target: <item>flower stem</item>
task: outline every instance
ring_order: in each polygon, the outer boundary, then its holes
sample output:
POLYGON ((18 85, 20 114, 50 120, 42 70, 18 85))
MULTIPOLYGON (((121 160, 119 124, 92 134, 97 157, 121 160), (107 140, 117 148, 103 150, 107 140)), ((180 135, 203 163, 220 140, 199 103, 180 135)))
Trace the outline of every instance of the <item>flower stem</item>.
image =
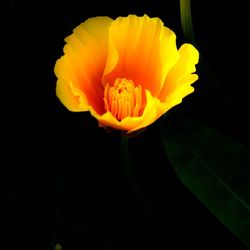
POLYGON ((144 205, 144 206, 147 211, 147 213, 154 217, 155 220, 156 216, 155 216, 151 205, 150 204, 149 200, 147 198, 143 193, 136 179, 136 178, 132 164, 131 160, 130 162, 129 151, 129 137, 124 135, 123 134, 121 143, 122 155, 122 164, 121 164, 125 173, 129 180, 129 183, 132 188, 136 194, 140 199, 144 205))
MULTIPOLYGON (((184 36, 187 41, 188 42, 192 43, 198 49, 198 45, 195 38, 193 24, 192 20, 191 5, 191 0, 180 0, 180 9, 181 23, 184 36)), ((223 96, 227 102, 227 104, 234 108, 235 106, 232 97, 225 88, 220 82, 215 75, 206 61, 202 53, 200 53, 200 66, 201 70, 205 73, 207 78, 208 78, 208 82, 213 83, 213 84, 217 89, 218 90, 220 95, 224 95, 223 96)), ((214 95, 214 91, 213 89, 213 93, 214 95)))
POLYGON ((191 4, 190 0, 180 0, 180 6, 181 22, 184 35, 187 40, 192 43, 196 46, 197 46, 194 34, 192 21, 191 8, 191 4))

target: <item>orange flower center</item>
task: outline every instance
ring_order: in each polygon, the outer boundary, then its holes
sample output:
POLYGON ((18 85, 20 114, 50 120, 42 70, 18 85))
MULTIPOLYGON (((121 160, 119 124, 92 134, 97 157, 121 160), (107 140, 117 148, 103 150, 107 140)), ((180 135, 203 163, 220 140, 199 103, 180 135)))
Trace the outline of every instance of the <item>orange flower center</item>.
POLYGON ((105 110, 112 113, 115 118, 116 116, 117 120, 121 120, 128 116, 133 117, 134 117, 138 116, 142 105, 142 90, 141 85, 135 86, 133 81, 132 80, 128 80, 125 78, 117 78, 114 82, 113 87, 110 87, 108 83, 105 87, 104 96, 104 98, 105 110))

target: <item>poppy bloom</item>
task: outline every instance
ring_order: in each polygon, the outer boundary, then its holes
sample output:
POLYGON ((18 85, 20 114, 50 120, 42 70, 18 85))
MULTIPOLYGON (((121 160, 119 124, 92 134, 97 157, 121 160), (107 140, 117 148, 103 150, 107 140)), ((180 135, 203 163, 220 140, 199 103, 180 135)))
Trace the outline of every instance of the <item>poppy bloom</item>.
POLYGON ((144 128, 152 123, 174 106, 180 103, 183 98, 194 91, 195 89, 190 85, 198 79, 195 66, 198 62, 199 52, 190 44, 183 44, 178 50, 176 46, 176 37, 174 32, 165 26, 159 18, 151 18, 146 15, 139 17, 135 15, 130 15, 126 17, 120 17, 114 20, 108 17, 96 17, 88 19, 73 30, 72 34, 65 38, 64 55, 55 64, 55 73, 57 77, 56 93, 61 102, 71 111, 79 112, 88 110, 98 121, 99 125, 125 131, 129 133, 144 128))

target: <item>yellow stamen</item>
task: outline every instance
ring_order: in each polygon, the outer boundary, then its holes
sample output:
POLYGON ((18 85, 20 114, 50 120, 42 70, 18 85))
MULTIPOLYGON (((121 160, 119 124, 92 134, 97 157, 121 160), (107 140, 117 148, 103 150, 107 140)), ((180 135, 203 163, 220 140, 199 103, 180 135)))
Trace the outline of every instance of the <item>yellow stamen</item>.
POLYGON ((141 85, 135 86, 133 81, 132 80, 128 80, 125 78, 117 78, 114 83, 113 87, 111 87, 108 83, 105 87, 104 94, 104 103, 105 109, 108 113, 110 111, 113 115, 115 117, 119 120, 121 120, 125 118, 126 117, 131 116, 135 117, 139 115, 140 110, 142 106, 142 89, 141 85))

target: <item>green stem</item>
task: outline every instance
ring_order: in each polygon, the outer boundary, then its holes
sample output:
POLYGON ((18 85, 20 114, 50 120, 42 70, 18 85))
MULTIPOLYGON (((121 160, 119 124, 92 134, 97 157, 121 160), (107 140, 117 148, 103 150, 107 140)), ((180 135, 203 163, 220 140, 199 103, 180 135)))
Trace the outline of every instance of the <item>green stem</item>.
POLYGON ((129 138, 127 136, 123 135, 122 136, 122 143, 121 141, 122 145, 122 164, 125 169, 127 169, 127 167, 129 164, 129 138))
MULTIPOLYGON (((197 49, 198 47, 195 37, 192 20, 191 5, 191 0, 180 0, 180 7, 181 23, 184 36, 187 41, 188 42, 192 43, 197 49)), ((224 97, 227 102, 228 105, 232 107, 234 103, 232 97, 219 81, 214 74, 204 58, 204 57, 201 52, 200 55, 200 66, 201 70, 205 73, 210 83, 212 83, 214 87, 218 90, 219 94, 224 97)))
POLYGON ((184 35, 187 40, 196 46, 196 42, 194 34, 192 21, 191 6, 191 1, 189 0, 180 0, 180 6, 181 22, 184 35))
POLYGON ((153 211, 152 206, 151 206, 149 201, 143 193, 140 187, 137 182, 133 167, 130 160, 129 153, 129 137, 123 135, 121 140, 122 160, 122 164, 123 169, 129 180, 129 183, 132 188, 140 199, 144 205, 147 211, 147 213, 156 218, 153 211))

